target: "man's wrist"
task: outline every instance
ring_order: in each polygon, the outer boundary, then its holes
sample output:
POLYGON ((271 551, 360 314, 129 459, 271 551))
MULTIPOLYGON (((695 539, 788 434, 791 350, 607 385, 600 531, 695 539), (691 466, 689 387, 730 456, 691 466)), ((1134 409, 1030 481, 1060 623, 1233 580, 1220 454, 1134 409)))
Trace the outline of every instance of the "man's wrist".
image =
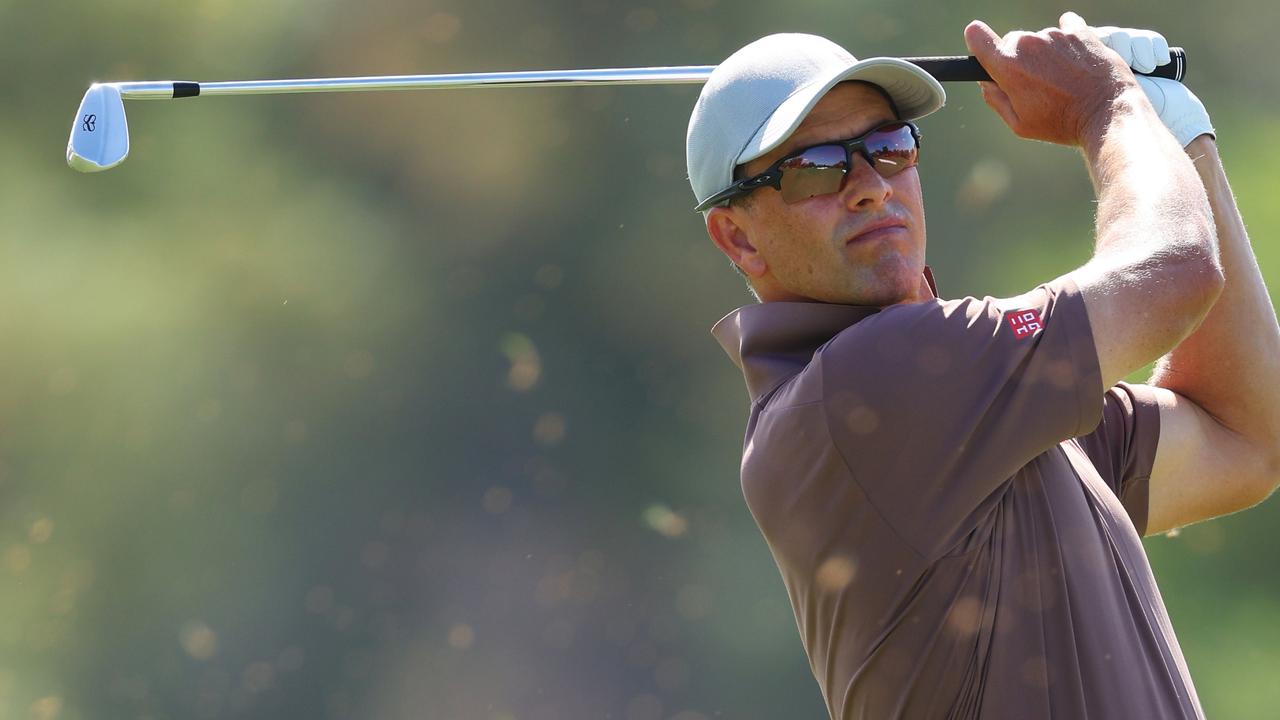
POLYGON ((1214 134, 1208 133, 1203 133, 1195 138, 1189 143, 1184 148, 1186 152, 1193 160, 1203 156, 1208 150, 1216 150, 1216 139, 1214 134))
POLYGON ((1113 126, 1119 123, 1127 123, 1145 117, 1157 126, 1162 126, 1159 118, 1146 95, 1138 85, 1134 84, 1130 87, 1126 87, 1106 102, 1096 111, 1090 114, 1086 125, 1081 132, 1080 144, 1087 156, 1093 157, 1100 151, 1113 126))

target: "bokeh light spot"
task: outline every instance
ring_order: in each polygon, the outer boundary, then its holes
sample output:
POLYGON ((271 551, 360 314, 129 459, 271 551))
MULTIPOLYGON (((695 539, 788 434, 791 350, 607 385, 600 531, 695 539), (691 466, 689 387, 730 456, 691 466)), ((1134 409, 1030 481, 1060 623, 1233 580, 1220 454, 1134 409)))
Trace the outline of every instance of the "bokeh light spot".
POLYGON ((963 637, 971 636, 977 633, 981 619, 982 603, 975 597, 961 597, 955 604, 946 619, 947 627, 954 633, 963 637))
POLYGON ((55 720, 60 716, 63 706, 63 702, 61 698, 57 696, 45 696, 33 702, 30 707, 30 720, 55 720))
POLYGON ((510 363, 507 379, 508 386, 519 392, 527 392, 537 384, 542 372, 541 359, 533 342, 528 336, 518 333, 507 333, 500 342, 500 349, 510 363))
POLYGON ((862 435, 873 433, 879 426, 878 413, 870 407, 863 405, 858 405, 851 409, 846 418, 847 426, 852 433, 862 435))
POLYGON ((556 445, 563 441, 566 433, 566 421, 562 414, 554 412, 546 412, 538 417, 535 423, 533 434, 536 441, 545 446, 551 446, 556 445))
POLYGON ((275 673, 274 667, 269 663, 261 661, 255 661, 247 666, 242 673, 241 679, 243 688, 250 693, 259 693, 270 689, 274 683, 275 673))
POLYGON ((11 574, 20 574, 26 571, 29 567, 31 563, 31 553, 29 547, 24 544, 16 544, 7 548, 3 557, 4 566, 11 574))
POLYGON ((534 599, 541 606, 549 608, 558 606, 569 598, 572 588, 572 572, 552 572, 542 577, 538 582, 535 592, 534 599))
POLYGON ((836 555, 827 558, 819 566, 815 573, 815 580, 817 584, 823 591, 832 592, 841 590, 851 582, 855 573, 855 566, 850 558, 840 555, 836 555))
POLYGON ((999 200, 1007 193, 1012 183, 1012 173, 1008 165, 998 159, 984 158, 973 164, 967 177, 957 191, 956 202, 959 208, 980 211, 986 209, 999 200))
POLYGON ((688 522, 686 518, 662 504, 653 504, 646 508, 642 514, 643 521, 649 527, 665 537, 676 538, 684 535, 688 529, 688 522))
POLYGON ((49 517, 41 517, 34 522, 28 532, 28 540, 33 544, 41 544, 49 541, 54 531, 54 523, 49 517))
POLYGON ((289 646, 281 652, 276 662, 277 668, 284 672, 290 672, 298 670, 303 666, 305 659, 305 652, 300 648, 296 646, 289 646))
POLYGON ((475 636, 473 628, 469 624, 460 623, 452 626, 448 634, 448 644, 453 648, 459 650, 466 650, 472 647, 475 641, 475 636))
POLYGON ((216 633, 205 623, 198 621, 191 621, 184 625, 179 634, 180 644, 190 657, 197 660, 207 660, 213 657, 217 651, 218 642, 216 633))
POLYGON ((482 503, 485 511, 491 514, 501 514, 507 511, 511 506, 513 498, 511 491, 505 487, 499 486, 495 486, 490 488, 485 492, 482 503))

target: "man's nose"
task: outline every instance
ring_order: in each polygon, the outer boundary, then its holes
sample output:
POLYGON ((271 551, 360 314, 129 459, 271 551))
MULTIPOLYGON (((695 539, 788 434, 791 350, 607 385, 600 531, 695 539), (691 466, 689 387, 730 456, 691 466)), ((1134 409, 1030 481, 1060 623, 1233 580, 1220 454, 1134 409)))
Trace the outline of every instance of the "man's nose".
POLYGON ((863 156, 855 154, 849 173, 845 179, 844 193, 846 205, 851 209, 862 210, 882 205, 890 199, 893 193, 893 187, 888 180, 875 171, 863 156))

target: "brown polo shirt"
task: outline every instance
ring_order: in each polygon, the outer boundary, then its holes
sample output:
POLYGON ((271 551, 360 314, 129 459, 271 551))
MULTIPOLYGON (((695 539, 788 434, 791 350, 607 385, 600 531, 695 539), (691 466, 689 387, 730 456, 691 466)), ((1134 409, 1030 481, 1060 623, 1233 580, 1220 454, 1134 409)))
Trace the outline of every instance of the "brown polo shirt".
POLYGON ((783 577, 811 666, 833 718, 1134 719, 1203 718, 1200 704, 1141 544, 1146 521, 1148 483, 1159 434, 1159 410, 1149 387, 1122 383, 1102 394, 1099 365, 1083 298, 1074 282, 1064 277, 1015 298, 939 300, 880 308, 814 303, 766 303, 739 308, 711 331, 744 373, 752 402, 741 467, 744 496, 783 577))

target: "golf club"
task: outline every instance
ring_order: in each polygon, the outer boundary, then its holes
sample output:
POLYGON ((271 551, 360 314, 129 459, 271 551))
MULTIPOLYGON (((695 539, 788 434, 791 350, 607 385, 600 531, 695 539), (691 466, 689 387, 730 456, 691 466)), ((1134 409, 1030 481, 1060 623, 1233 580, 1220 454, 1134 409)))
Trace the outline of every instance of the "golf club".
MULTIPOLYGON (((84 95, 73 122, 66 154, 68 165, 81 172, 95 172, 113 168, 125 160, 130 149, 124 99, 172 99, 219 95, 250 95, 448 88, 511 87, 526 85, 553 86, 648 84, 696 84, 705 82, 716 66, 674 66, 666 67, 386 76, 306 79, 199 82, 179 81, 138 81, 93 84, 84 95)), ((973 56, 901 58, 920 67, 940 81, 983 81, 991 78, 973 56)), ((1180 48, 1170 48, 1171 60, 1148 75, 1181 81, 1185 74, 1185 52, 1180 48)))

